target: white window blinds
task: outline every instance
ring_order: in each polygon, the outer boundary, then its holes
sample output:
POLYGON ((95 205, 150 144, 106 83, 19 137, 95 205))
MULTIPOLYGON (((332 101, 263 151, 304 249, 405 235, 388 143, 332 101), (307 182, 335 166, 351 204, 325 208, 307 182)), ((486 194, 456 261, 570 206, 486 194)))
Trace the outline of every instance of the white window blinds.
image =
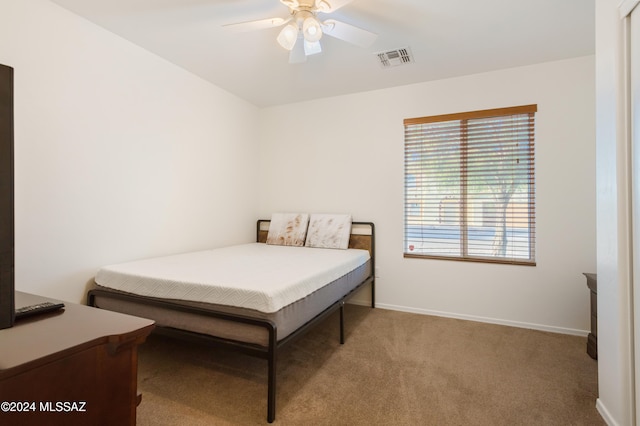
POLYGON ((535 196, 534 129, 536 105, 409 119, 405 119, 405 188, 404 257, 422 257, 535 265, 535 196))

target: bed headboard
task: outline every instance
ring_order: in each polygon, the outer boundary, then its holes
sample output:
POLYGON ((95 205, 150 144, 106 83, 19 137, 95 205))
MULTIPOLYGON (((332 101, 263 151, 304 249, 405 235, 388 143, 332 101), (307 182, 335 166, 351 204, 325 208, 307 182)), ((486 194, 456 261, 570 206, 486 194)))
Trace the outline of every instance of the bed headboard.
MULTIPOLYGON (((348 247, 351 248, 369 250, 371 258, 374 258, 375 250, 375 228, 373 222, 352 222, 351 232, 348 247)), ((257 230, 256 241, 260 243, 266 243, 270 220, 268 219, 259 219, 257 222, 257 230)))

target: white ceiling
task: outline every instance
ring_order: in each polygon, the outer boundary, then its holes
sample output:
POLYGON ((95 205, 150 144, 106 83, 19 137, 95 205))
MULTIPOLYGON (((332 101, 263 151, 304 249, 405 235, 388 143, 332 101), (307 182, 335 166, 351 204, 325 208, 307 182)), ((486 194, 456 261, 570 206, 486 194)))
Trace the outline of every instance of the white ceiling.
POLYGON ((276 43, 279 27, 238 34, 222 25, 273 17, 288 17, 288 9, 277 0, 50 0, 258 106, 263 107, 383 88, 593 54, 595 50, 595 0, 354 0, 330 15, 334 19, 377 33, 379 37, 370 48, 364 49, 328 36, 322 37, 323 52, 300 64, 288 64, 288 52, 276 43), (409 46, 415 63, 382 69, 375 53, 409 46))

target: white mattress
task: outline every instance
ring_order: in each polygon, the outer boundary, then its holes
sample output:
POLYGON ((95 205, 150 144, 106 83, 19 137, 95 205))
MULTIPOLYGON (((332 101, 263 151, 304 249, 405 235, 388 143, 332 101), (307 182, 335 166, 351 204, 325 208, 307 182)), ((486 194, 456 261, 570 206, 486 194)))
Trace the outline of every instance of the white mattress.
POLYGON ((142 260, 102 267, 97 273, 95 280, 98 285, 139 295, 162 298, 205 302, 258 310, 267 313, 272 313, 304 297, 366 263, 370 258, 368 250, 350 249, 346 250, 270 245, 261 242, 142 260))

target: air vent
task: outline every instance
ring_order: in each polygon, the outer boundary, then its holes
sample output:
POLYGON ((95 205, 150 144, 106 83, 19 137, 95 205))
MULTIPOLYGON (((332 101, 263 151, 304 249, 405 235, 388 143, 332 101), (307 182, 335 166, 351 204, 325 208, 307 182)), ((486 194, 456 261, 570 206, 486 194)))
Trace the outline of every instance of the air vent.
POLYGON ((409 48, 408 47, 389 51, 376 53, 381 65, 383 68, 392 67, 413 63, 414 61, 409 48))

